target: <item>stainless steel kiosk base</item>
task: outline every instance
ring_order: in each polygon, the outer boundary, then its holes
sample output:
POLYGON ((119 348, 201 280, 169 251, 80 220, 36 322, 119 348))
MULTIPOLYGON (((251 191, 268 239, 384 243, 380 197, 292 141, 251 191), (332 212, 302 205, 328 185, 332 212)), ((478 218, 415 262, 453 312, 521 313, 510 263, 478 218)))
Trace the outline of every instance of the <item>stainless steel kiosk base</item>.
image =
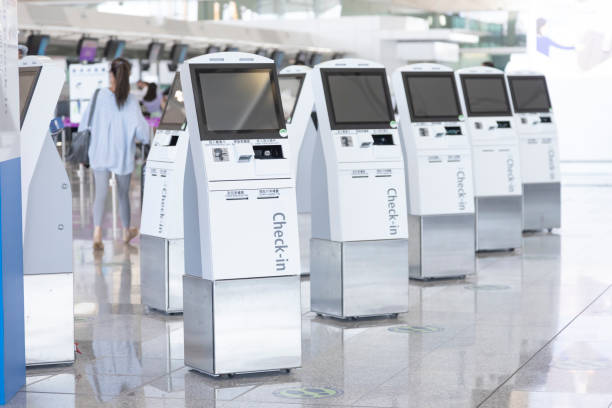
POLYGON ((523 230, 530 231, 557 228, 561 227, 561 183, 557 182, 553 183, 535 183, 523 184, 523 230))
POLYGON ((61 364, 71 364, 75 361, 74 346, 74 311, 73 288, 73 273, 56 273, 52 274, 24 275, 25 324, 26 366, 61 364))
POLYGON ((476 197, 475 205, 476 221, 476 251, 509 250, 522 247, 522 196, 497 196, 493 197, 476 197))
POLYGON ((142 234, 140 240, 141 250, 141 289, 142 303, 154 309, 167 313, 181 313, 183 309, 183 282, 182 278, 184 274, 184 239, 171 240, 142 234))
POLYGON ((341 318, 391 315, 408 311, 409 266, 408 261, 408 239, 367 241, 338 242, 321 239, 311 239, 310 249, 311 253, 310 277, 311 289, 311 310, 316 313, 341 318))
POLYGON ((301 366, 301 325, 300 276, 288 276, 212 281, 185 274, 183 278, 184 290, 184 359, 187 366, 203 373, 215 376, 226 374, 285 370, 301 366))
POLYGON ((408 220, 409 232, 409 250, 410 278, 417 279, 461 278, 475 272, 475 219, 474 214, 450 214, 448 215, 440 215, 420 216, 410 215, 408 220))

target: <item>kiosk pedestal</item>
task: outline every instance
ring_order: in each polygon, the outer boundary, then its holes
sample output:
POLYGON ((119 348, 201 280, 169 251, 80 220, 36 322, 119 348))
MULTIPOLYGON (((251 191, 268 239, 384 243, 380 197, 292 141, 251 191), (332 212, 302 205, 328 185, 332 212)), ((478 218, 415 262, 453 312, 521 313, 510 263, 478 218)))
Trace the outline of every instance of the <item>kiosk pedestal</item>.
POLYGON ((504 72, 488 67, 463 68, 455 73, 461 96, 462 106, 467 115, 466 127, 469 134, 472 151, 474 178, 476 229, 476 251, 510 250, 522 247, 522 176, 519 155, 519 142, 515 127, 504 72))
POLYGON ((313 85, 319 128, 313 159, 312 193, 311 288, 311 310, 317 313, 340 318, 347 318, 396 314, 407 311, 409 275, 404 165, 384 67, 368 61, 347 59, 330 61, 319 65, 313 70, 313 85))
POLYGON ((515 121, 520 140, 521 163, 523 171, 523 230, 550 230, 561 227, 561 185, 559 163, 558 138, 556 128, 556 121, 553 113, 545 77, 537 72, 521 71, 511 73, 507 76, 515 114, 515 121))
POLYGON ((438 64, 415 64, 400 68, 392 75, 399 115, 401 119, 400 129, 406 172, 409 209, 408 225, 410 240, 409 245, 410 277, 414 279, 433 279, 462 277, 475 272, 475 256, 474 201, 472 159, 469 142, 452 69, 438 64))
POLYGON ((271 59, 251 54, 230 52, 203 55, 185 62, 181 72, 189 132, 190 149, 186 156, 184 194, 185 274, 183 281, 185 344, 185 364, 191 368, 213 376, 249 372, 285 370, 301 366, 300 264, 295 187, 291 169, 291 152, 283 114, 275 65, 271 59))
POLYGON ((68 176, 48 130, 65 78, 62 68, 45 57, 26 57, 20 61, 20 89, 23 97, 21 134, 22 142, 22 198, 24 205, 23 217, 24 233, 24 283, 26 350, 26 365, 40 365, 70 363, 74 362, 74 319, 72 257, 72 195, 68 176))
POLYGON ((141 264, 141 283, 142 303, 152 308, 167 313, 181 313, 183 309, 183 280, 184 270, 183 197, 184 169, 179 163, 184 163, 188 148, 188 134, 186 128, 186 120, 179 74, 177 72, 171 88, 167 104, 154 138, 145 169, 145 178, 143 208, 141 218, 140 256, 141 264))

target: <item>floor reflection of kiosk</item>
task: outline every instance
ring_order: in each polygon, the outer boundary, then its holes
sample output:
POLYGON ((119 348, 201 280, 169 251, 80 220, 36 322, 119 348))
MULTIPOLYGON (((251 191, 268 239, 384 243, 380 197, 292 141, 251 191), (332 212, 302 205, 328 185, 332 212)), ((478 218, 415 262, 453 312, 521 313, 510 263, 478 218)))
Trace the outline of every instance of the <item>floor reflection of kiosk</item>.
POLYGON ((66 171, 48 130, 65 78, 64 69, 45 57, 26 57, 20 61, 19 78, 21 117, 22 178, 24 265, 25 328, 26 338, 26 365, 36 365, 70 363, 74 361, 74 327, 72 253, 72 200, 70 183, 66 171))
POLYGON ((363 60, 343 59, 322 63, 313 69, 313 87, 319 126, 319 133, 313 159, 311 269, 311 308, 315 313, 344 318, 394 314, 407 311, 409 274, 404 165, 385 69, 382 65, 363 60))
POLYGON ((181 71, 189 133, 190 148, 187 156, 184 192, 185 274, 183 283, 184 297, 185 363, 190 368, 212 375, 290 369, 301 365, 300 265, 295 188, 291 164, 292 156, 284 119, 275 65, 270 59, 252 54, 229 52, 203 55, 186 61, 181 71))
POLYGON ((420 279, 461 277, 475 272, 474 204, 471 150, 457 91, 453 70, 437 64, 415 64, 398 69, 393 76, 394 89, 400 118, 400 130, 406 171, 409 211, 409 247, 410 277, 420 279))
POLYGON ((545 77, 538 72, 511 72, 507 76, 516 119, 515 123, 520 141, 520 150, 522 170, 523 194, 523 230, 540 230, 557 228, 561 227, 561 188, 559 162, 559 155, 557 131, 545 77))
POLYGON ((187 153, 188 139, 184 106, 179 74, 177 73, 169 93, 169 98, 154 137, 145 168, 144 196, 141 223, 141 275, 142 303, 150 307, 168 313, 179 313, 183 311, 183 293, 182 282, 184 271, 183 208, 183 194, 184 168, 180 163, 184 162, 187 153))
POLYGON ((455 73, 464 111, 467 115, 466 124, 471 141, 474 178, 476 229, 476 251, 505 250, 520 248, 522 244, 522 186, 518 136, 514 127, 514 121, 504 73, 494 68, 485 67, 464 68, 455 73))

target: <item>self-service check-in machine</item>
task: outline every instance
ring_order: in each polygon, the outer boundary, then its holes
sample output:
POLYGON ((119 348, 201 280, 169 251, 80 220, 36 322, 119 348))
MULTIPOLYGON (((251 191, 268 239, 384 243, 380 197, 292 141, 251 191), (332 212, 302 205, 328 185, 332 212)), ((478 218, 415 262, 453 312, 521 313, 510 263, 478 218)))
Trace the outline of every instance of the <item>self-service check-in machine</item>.
POLYGON ((296 192, 298 213, 310 213, 312 160, 313 152, 316 139, 316 129, 313 119, 313 112, 314 104, 310 74, 311 68, 302 65, 298 66, 294 65, 285 68, 279 72, 279 83, 289 138, 292 151, 297 160, 292 160, 293 175, 296 182, 296 192))
POLYGON ((311 281, 311 307, 313 312, 342 318, 394 314, 407 311, 409 276, 404 164, 385 69, 382 65, 364 60, 342 59, 322 63, 313 69, 313 88, 319 125, 319 133, 313 159, 312 200, 311 281))
POLYGON ((275 64, 271 59, 247 53, 228 52, 203 55, 186 61, 180 71, 188 123, 190 149, 187 155, 184 191, 185 274, 183 284, 185 352, 185 364, 198 371, 213 375, 288 369, 301 366, 300 264, 295 189, 291 163, 292 155, 284 118, 275 64))
POLYGON ((72 249, 72 200, 70 183, 65 169, 49 131, 49 127, 65 78, 64 70, 46 57, 26 57, 19 62, 19 81, 21 124, 23 222, 25 322, 26 344, 26 365, 36 365, 70 363, 74 361, 74 327, 72 249))
POLYGON ((519 141, 516 131, 504 73, 494 68, 486 67, 473 67, 459 70, 455 72, 463 109, 466 115, 466 125, 470 138, 474 176, 475 209, 476 219, 476 250, 481 251, 517 249, 522 246, 522 187, 519 154, 519 141))
POLYGON ((177 72, 170 90, 168 100, 154 137, 145 168, 145 178, 141 222, 141 287, 143 304, 166 313, 179 313, 183 311, 184 246, 183 235, 183 199, 184 163, 188 145, 188 134, 186 128, 186 121, 180 77, 177 72))
POLYGON ((438 64, 416 64, 400 68, 392 75, 400 122, 400 131, 405 162, 409 210, 409 246, 410 278, 421 279, 461 277, 475 272, 474 203, 471 149, 452 69, 438 64))
POLYGON ((519 71, 506 74, 508 81, 515 114, 515 125, 519 134, 523 189, 523 230, 540 230, 557 228, 561 227, 561 188, 559 162, 559 155, 557 131, 545 77, 539 73, 527 71, 519 71))

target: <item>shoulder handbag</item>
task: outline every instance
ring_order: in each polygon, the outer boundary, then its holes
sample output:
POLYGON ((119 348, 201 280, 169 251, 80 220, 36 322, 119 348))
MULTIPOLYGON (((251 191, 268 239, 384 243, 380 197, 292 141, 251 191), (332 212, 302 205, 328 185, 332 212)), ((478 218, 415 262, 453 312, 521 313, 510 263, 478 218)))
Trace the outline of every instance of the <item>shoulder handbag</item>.
POLYGON ((82 163, 88 166, 89 162, 88 150, 89 150, 91 135, 91 125, 96 105, 98 94, 101 89, 97 89, 93 96, 89 113, 87 128, 74 134, 69 151, 66 157, 67 161, 79 164, 82 163))

